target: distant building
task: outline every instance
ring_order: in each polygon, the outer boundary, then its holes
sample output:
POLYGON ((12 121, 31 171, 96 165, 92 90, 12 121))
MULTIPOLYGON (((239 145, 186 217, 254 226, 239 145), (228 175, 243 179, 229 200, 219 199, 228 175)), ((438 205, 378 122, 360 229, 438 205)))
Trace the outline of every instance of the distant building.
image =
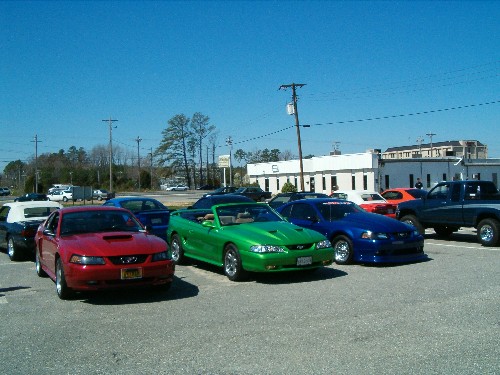
MULTIPOLYGON (((389 188, 414 186, 417 178, 421 178, 425 189, 429 189, 437 183, 444 180, 461 179, 472 179, 491 180, 498 186, 498 179, 500 175, 500 159, 486 159, 487 147, 478 141, 435 142, 432 147, 434 156, 430 158, 430 146, 424 145, 415 150, 415 146, 389 148, 382 154, 379 149, 369 150, 365 153, 349 154, 340 154, 314 157, 303 160, 304 187, 306 191, 320 192, 330 194, 335 186, 342 190, 373 190, 378 191, 389 188), (418 156, 412 152, 416 150, 423 152, 424 156, 418 156), (397 158, 395 153, 402 153, 397 158), (390 157, 393 152, 395 157, 390 157)), ((278 161, 280 162, 247 164, 247 172, 250 183, 257 182, 265 191, 270 191, 274 194, 279 193, 285 183, 290 182, 300 191, 300 169, 299 160, 278 161)))
POLYGON ((465 156, 466 159, 487 159, 488 155, 487 146, 476 140, 462 140, 460 141, 450 141, 416 145, 406 146, 392 147, 383 152, 381 156, 382 159, 404 159, 415 158, 436 157, 455 156, 460 158, 465 156))

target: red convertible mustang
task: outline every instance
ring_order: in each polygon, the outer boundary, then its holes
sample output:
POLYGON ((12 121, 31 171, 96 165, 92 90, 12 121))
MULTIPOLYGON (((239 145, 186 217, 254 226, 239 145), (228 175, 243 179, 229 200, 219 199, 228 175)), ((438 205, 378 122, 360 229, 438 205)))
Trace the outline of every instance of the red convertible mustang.
POLYGON ((156 236, 149 234, 139 221, 127 210, 121 208, 97 206, 80 206, 60 209, 49 216, 45 222, 40 225, 36 234, 35 269, 40 277, 48 275, 55 282, 57 295, 62 299, 68 299, 74 291, 89 291, 103 289, 124 288, 138 286, 154 286, 167 291, 173 280, 175 266, 170 256, 166 242, 156 236))

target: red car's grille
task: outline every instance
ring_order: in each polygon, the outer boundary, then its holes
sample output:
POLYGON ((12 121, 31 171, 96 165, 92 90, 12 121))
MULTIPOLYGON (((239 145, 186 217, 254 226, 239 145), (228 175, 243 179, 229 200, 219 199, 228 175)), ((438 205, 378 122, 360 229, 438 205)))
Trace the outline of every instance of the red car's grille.
POLYGON ((115 256, 107 258, 114 264, 117 265, 122 265, 137 264, 144 263, 147 258, 148 255, 127 255, 125 256, 115 256))

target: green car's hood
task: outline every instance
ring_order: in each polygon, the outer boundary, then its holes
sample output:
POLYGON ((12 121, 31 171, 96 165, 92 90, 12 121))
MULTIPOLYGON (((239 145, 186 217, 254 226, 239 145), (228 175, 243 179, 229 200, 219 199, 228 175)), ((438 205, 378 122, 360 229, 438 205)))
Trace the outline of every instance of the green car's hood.
POLYGON ((255 222, 224 226, 221 229, 227 234, 231 233, 231 234, 255 243, 258 244, 282 245, 289 244, 304 244, 322 241, 326 238, 321 234, 315 231, 297 226, 288 222, 255 222))

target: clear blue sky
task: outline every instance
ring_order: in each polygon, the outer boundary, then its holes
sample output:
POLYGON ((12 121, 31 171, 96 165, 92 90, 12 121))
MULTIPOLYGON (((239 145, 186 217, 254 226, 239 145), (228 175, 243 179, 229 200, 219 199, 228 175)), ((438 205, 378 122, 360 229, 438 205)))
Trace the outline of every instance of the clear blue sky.
POLYGON ((336 141, 342 153, 363 152, 368 149, 415 144, 420 136, 429 144, 427 133, 434 133, 433 142, 464 139, 476 139, 488 145, 490 157, 500 157, 499 125, 500 103, 480 105, 500 101, 500 1, 431 2, 243 1, 130 1, 48 2, 0 1, 0 172, 9 161, 31 159, 35 151, 34 135, 39 135, 38 154, 76 147, 90 151, 93 146, 109 144, 108 126, 102 119, 118 119, 112 137, 117 145, 137 153, 137 136, 143 139, 140 145, 141 157, 156 148, 169 119, 180 112, 189 117, 196 111, 208 116, 219 131, 219 154, 228 154, 225 139, 231 135, 235 149, 251 150, 276 148, 298 154, 294 118, 285 112, 292 92, 279 90, 281 84, 302 83, 307 84, 298 90, 300 123, 314 125, 301 131, 303 154, 328 155, 336 141), (359 120, 397 115, 404 116, 368 121, 359 120))

